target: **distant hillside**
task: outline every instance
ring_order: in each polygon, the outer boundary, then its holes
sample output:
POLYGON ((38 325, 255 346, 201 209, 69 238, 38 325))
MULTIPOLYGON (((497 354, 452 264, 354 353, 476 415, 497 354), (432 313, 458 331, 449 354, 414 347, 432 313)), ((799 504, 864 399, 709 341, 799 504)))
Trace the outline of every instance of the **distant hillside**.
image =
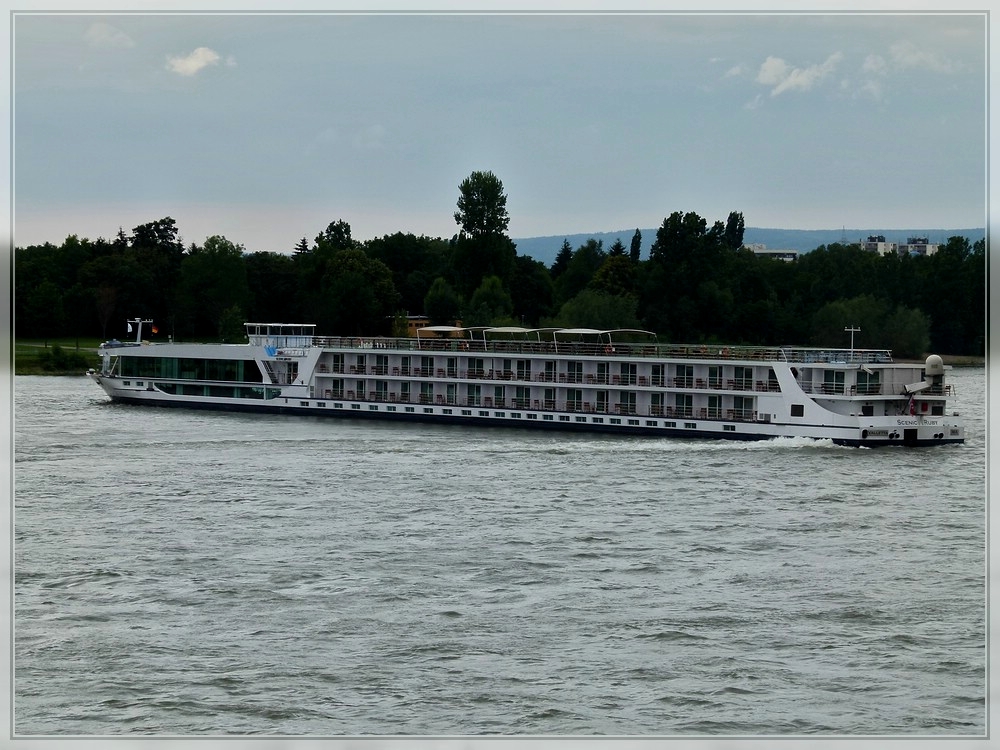
MULTIPOLYGON (((845 238, 850 243, 862 241, 871 235, 884 235, 889 242, 904 242, 911 237, 926 237, 933 243, 943 243, 953 236, 963 236, 973 243, 985 237, 985 229, 856 229, 802 230, 747 227, 744 233, 744 244, 762 244, 771 249, 786 249, 808 252, 820 246, 840 242, 845 238)), ((605 251, 611 247, 618 238, 628 251, 635 228, 620 231, 524 238, 514 238, 519 255, 527 255, 551 267, 564 241, 568 240, 574 250, 591 238, 602 241, 605 251)), ((640 229, 642 240, 642 259, 646 259, 656 234, 656 228, 640 229)))

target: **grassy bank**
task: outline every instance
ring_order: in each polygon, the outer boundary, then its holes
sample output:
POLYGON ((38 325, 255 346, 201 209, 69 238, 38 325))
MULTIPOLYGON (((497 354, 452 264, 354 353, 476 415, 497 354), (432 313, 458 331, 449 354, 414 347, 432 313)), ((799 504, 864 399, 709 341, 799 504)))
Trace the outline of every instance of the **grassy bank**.
POLYGON ((96 339, 87 339, 64 338, 45 340, 15 340, 13 350, 14 358, 14 375, 83 375, 87 369, 98 366, 97 348, 100 342, 96 339))

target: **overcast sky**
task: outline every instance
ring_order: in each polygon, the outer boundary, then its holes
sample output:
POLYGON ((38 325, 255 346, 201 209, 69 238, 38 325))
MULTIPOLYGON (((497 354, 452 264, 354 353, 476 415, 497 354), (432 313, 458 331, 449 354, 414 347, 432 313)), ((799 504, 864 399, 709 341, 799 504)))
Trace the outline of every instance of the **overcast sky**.
POLYGON ((18 14, 13 18, 14 244, 60 243, 70 233, 94 239, 171 215, 187 245, 218 233, 248 249, 289 252, 302 236, 311 240, 331 222, 343 218, 361 240, 399 231, 451 237, 459 183, 474 170, 492 170, 505 184, 512 238, 655 227, 673 211, 693 211, 712 221, 741 210, 748 226, 788 228, 967 228, 986 223, 986 18, 981 14, 663 14, 474 15, 18 14))

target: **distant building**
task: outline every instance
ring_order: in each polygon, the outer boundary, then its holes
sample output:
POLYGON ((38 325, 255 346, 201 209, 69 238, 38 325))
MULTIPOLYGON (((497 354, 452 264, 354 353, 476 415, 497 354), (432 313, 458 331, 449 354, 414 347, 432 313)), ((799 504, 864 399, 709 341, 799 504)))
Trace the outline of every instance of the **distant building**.
POLYGON ((907 239, 907 243, 899 245, 899 254, 903 254, 929 256, 935 254, 939 245, 930 243, 928 237, 912 237, 907 239))
POLYGON ((887 242, 884 235, 870 235, 866 241, 860 243, 863 249, 872 252, 877 252, 881 255, 886 255, 894 253, 901 255, 932 255, 938 250, 938 245, 930 243, 927 237, 909 237, 906 243, 887 242))
MULTIPOLYGON (((423 315, 406 315, 407 327, 407 336, 411 338, 417 337, 419 330, 430 325, 430 321, 428 317, 423 315)), ((462 326, 461 320, 455 320, 449 324, 458 327, 462 326)), ((456 332, 450 332, 448 336, 457 336, 461 334, 456 332)))
POLYGON ((771 258, 786 261, 793 261, 797 259, 799 255, 798 250, 786 249, 771 249, 766 247, 766 245, 758 243, 753 243, 749 244, 745 244, 744 248, 751 250, 755 256, 771 258))
POLYGON ((898 247, 897 243, 891 242, 887 242, 884 235, 870 235, 865 242, 860 243, 863 249, 872 252, 876 252, 881 255, 887 255, 898 252, 898 247))

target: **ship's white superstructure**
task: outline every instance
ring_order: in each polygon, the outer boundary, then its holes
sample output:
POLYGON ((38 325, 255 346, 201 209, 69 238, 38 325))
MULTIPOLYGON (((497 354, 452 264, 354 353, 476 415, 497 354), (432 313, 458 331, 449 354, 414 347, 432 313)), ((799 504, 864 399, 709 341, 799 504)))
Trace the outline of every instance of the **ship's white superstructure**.
POLYGON ((894 362, 888 350, 661 344, 651 332, 625 330, 426 327, 414 338, 317 336, 313 324, 247 323, 247 344, 151 344, 141 341, 142 320, 136 319, 136 342, 101 344, 102 368, 89 374, 117 402, 140 404, 483 425, 569 429, 628 434, 737 439, 800 437, 834 440, 837 444, 922 446, 964 442, 964 423, 946 404, 953 393, 942 359, 934 354, 919 363, 894 362))

